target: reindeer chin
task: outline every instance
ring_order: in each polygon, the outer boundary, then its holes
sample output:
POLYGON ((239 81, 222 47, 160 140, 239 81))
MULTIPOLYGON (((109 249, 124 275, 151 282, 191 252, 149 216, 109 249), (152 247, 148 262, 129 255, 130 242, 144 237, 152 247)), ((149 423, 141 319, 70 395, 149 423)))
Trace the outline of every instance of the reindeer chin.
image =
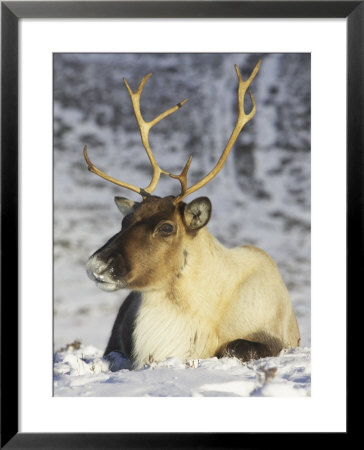
POLYGON ((127 287, 128 283, 124 280, 116 283, 112 282, 98 281, 96 281, 96 286, 102 290, 108 292, 116 291, 127 287))
POLYGON ((104 282, 96 282, 96 286, 102 290, 108 292, 116 291, 117 290, 121 289, 121 288, 118 284, 114 283, 104 282))

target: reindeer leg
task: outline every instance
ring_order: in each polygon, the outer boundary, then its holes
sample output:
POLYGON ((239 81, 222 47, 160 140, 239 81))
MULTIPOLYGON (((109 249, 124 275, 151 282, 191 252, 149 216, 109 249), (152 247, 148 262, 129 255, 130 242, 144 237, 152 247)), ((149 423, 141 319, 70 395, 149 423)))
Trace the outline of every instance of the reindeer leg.
POLYGON ((235 357, 243 361, 248 361, 252 359, 258 359, 270 356, 274 356, 278 353, 272 351, 267 345, 257 342, 250 341, 242 339, 237 339, 226 344, 221 347, 218 351, 215 356, 219 358, 226 357, 235 357))

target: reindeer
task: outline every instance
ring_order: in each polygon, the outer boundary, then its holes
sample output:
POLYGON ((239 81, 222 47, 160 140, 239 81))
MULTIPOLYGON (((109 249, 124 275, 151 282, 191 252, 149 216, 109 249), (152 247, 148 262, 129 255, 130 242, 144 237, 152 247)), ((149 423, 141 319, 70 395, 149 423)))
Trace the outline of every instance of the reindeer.
POLYGON ((288 292, 275 263, 263 250, 250 245, 227 249, 210 234, 206 227, 211 215, 211 201, 206 197, 197 198, 188 203, 182 201, 188 196, 210 182, 222 168, 242 128, 254 117, 256 110, 255 100, 249 88, 260 67, 260 60, 245 82, 237 66, 235 68, 238 79, 238 115, 235 127, 215 167, 204 178, 187 188, 187 175, 191 162, 191 155, 180 174, 171 174, 158 165, 150 147, 149 134, 152 127, 184 105, 187 99, 162 113, 149 122, 145 121, 140 110, 140 100, 145 84, 152 74, 147 74, 141 81, 136 91, 132 91, 127 81, 123 79, 130 97, 144 147, 153 169, 152 179, 147 187, 141 188, 113 178, 98 169, 90 160, 85 145, 84 156, 89 170, 110 182, 140 194, 143 201, 135 202, 123 197, 115 197, 116 205, 124 216, 121 230, 90 257, 87 263, 87 274, 102 290, 111 291, 126 288, 132 291, 122 304, 116 318, 104 356, 116 350, 129 359, 134 369, 174 356, 184 361, 214 357, 236 357, 243 361, 277 355, 283 348, 296 347, 300 342, 299 330, 288 292), (178 180, 181 186, 181 194, 162 198, 152 195, 162 174, 178 180), (253 106, 248 114, 244 109, 244 99, 247 89, 253 106))

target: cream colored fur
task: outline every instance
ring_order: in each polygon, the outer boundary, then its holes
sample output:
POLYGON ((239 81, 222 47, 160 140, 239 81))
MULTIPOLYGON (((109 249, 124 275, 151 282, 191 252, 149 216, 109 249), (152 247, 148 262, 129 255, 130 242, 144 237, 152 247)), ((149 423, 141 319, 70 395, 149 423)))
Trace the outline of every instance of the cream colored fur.
POLYGON ((172 355, 184 360, 214 356, 219 347, 236 339, 254 340, 269 345, 276 341, 281 343, 282 347, 296 347, 300 340, 299 332, 289 295, 276 265, 266 253, 255 247, 248 246, 228 249, 221 245, 204 227, 193 237, 186 236, 184 244, 186 263, 178 274, 173 275, 174 279, 166 278, 165 284, 155 289, 147 290, 142 293, 142 302, 136 316, 133 338, 133 350, 134 368, 138 368, 153 361, 161 361, 172 355))

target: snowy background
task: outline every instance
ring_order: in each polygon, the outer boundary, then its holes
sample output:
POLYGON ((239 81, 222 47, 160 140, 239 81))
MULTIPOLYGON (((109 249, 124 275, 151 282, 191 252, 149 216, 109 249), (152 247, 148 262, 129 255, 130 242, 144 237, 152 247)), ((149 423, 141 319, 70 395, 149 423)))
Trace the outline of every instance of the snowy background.
MULTIPOLYGON (((54 54, 54 305, 55 395, 160 396, 253 395, 279 396, 284 395, 310 395, 310 100, 310 54, 54 54), (162 167, 174 173, 180 173, 190 153, 194 156, 189 173, 189 184, 196 182, 215 165, 235 125, 237 80, 233 64, 238 64, 244 79, 248 77, 260 57, 263 64, 252 86, 258 112, 239 137, 221 173, 209 184, 187 199, 205 195, 211 199, 214 209, 208 228, 226 247, 247 244, 259 245, 275 259, 289 290, 301 333, 301 348, 278 356, 243 365, 234 359, 194 361, 187 366, 173 359, 138 371, 109 371, 107 362, 101 358, 117 312, 128 291, 102 292, 87 278, 85 267, 88 257, 120 229, 121 217, 113 201, 115 195, 123 195, 139 201, 139 196, 105 181, 88 171, 82 154, 83 146, 87 144, 90 158, 99 168, 110 175, 139 186, 147 186, 152 171, 140 139, 129 96, 122 80, 125 76, 134 91, 144 74, 154 72, 143 91, 141 106, 145 119, 149 120, 187 97, 187 104, 153 128, 150 135, 152 150, 162 167)), ((179 183, 163 175, 154 194, 162 196, 178 193, 179 183)))

